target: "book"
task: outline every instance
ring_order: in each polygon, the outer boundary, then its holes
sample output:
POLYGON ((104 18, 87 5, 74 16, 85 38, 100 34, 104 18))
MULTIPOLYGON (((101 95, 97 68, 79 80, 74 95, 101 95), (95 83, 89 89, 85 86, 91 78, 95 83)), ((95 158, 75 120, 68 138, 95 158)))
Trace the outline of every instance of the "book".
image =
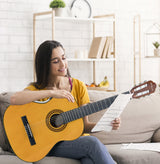
POLYGON ((109 37, 106 37, 106 41, 104 47, 103 52, 101 57, 104 58, 108 57, 107 56, 109 45, 110 40, 109 37))
POLYGON ((88 58, 101 58, 104 47, 106 41, 106 37, 94 37, 91 44, 89 52, 88 58))
POLYGON ((109 40, 109 44, 107 53, 106 57, 109 57, 111 54, 113 42, 113 37, 110 37, 109 40))

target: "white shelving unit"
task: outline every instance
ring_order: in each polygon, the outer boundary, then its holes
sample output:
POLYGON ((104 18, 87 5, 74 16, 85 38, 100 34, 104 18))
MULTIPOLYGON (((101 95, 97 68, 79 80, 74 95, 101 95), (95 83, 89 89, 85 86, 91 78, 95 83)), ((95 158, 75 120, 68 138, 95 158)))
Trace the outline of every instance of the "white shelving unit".
MULTIPOLYGON (((139 15, 135 15, 133 21, 133 46, 134 64, 134 86, 136 83, 140 83, 142 82, 141 78, 142 66, 142 59, 147 58, 149 59, 154 58, 154 59, 159 58, 160 60, 160 56, 154 56, 153 52, 152 55, 147 53, 146 50, 147 46, 145 42, 144 45, 144 51, 145 53, 144 58, 143 58, 141 50, 142 48, 142 31, 142 23, 150 23, 150 26, 154 26, 155 23, 152 22, 160 22, 160 20, 150 19, 141 19, 141 16, 139 15), (136 47, 136 42, 138 42, 138 47, 136 47), (136 41, 136 37, 137 35, 137 39, 136 41)), ((157 32, 153 31, 152 33, 150 30, 151 27, 149 27, 144 33, 144 40, 146 43, 146 37, 154 35, 157 35, 158 41, 160 40, 160 30, 157 32)), ((151 44, 152 46, 152 41, 151 44)))
MULTIPOLYGON (((54 10, 51 11, 44 12, 38 13, 34 13, 33 18, 33 43, 34 57, 35 59, 36 47, 36 26, 36 20, 43 19, 47 19, 48 18, 48 16, 51 17, 52 23, 52 39, 54 39, 55 33, 55 23, 58 21, 77 22, 81 22, 92 23, 93 25, 93 37, 95 37, 95 32, 96 34, 95 27, 95 23, 100 22, 109 22, 113 23, 113 33, 112 35, 114 39, 113 40, 113 47, 112 58, 100 59, 93 59, 87 58, 83 59, 71 58, 68 59, 69 62, 92 62, 93 64, 93 82, 97 81, 96 80, 96 62, 113 62, 113 89, 109 91, 116 91, 116 64, 115 47, 115 16, 114 14, 106 15, 96 16, 93 18, 82 18, 64 17, 55 17, 55 15, 54 10), (47 18, 46 18, 46 14, 47 16, 47 18)), ((100 90, 108 90, 104 88, 100 88, 96 87, 91 89, 100 90)))

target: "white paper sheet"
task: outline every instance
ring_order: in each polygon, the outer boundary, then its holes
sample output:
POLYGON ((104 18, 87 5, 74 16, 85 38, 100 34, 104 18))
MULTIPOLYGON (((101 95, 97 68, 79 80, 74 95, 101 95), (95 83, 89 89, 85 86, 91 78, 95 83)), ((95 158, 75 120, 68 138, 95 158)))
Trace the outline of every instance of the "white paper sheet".
POLYGON ((131 149, 140 150, 153 151, 160 152, 160 143, 132 143, 128 144, 122 144, 122 147, 120 148, 125 149, 131 149))
POLYGON ((126 105, 127 105, 131 98, 132 94, 121 94, 119 95, 118 95, 114 102, 111 105, 102 117, 95 126, 92 130, 92 132, 99 131, 103 131, 101 130, 107 131, 111 131, 112 129, 112 127, 111 122, 116 118, 118 118, 123 111, 126 105))

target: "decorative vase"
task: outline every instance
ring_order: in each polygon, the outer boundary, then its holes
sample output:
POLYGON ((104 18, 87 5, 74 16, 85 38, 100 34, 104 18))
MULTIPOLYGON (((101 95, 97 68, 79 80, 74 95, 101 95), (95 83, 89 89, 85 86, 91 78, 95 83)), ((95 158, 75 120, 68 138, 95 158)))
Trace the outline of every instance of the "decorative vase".
POLYGON ((160 56, 160 49, 156 48, 158 49, 154 49, 154 56, 160 56))
POLYGON ((63 16, 63 14, 64 8, 56 8, 52 9, 55 10, 55 16, 63 16))

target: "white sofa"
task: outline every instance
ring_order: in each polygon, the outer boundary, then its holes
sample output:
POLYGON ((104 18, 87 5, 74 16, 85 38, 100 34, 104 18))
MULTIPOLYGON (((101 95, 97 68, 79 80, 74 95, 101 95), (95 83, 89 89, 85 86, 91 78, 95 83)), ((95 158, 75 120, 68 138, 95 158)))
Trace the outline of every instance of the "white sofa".
MULTIPOLYGON (((98 137, 106 146, 115 161, 119 164, 155 164, 159 163, 160 159, 160 154, 157 152, 146 151, 134 150, 127 150, 121 149, 123 143, 129 143, 133 142, 137 143, 152 142, 160 142, 160 97, 159 93, 155 93, 151 95, 144 98, 141 98, 137 100, 133 99, 129 102, 127 106, 121 116, 122 123, 120 129, 115 131, 109 132, 105 132, 91 133, 91 135, 98 137)), ((9 103, 10 95, 13 93, 4 93, 0 95, 0 114, 1 118, 0 125, 0 163, 5 164, 23 164, 27 163, 19 159, 13 154, 9 152, 10 148, 3 128, 3 115, 9 103)), ((56 157, 44 157, 46 158, 34 163, 37 164, 80 164, 80 161, 76 160, 56 157)), ((89 95, 92 102, 109 97, 115 93, 111 93, 100 91, 89 91, 89 95)), ((107 109, 96 113, 89 116, 90 121, 98 121, 103 114, 107 109)))

